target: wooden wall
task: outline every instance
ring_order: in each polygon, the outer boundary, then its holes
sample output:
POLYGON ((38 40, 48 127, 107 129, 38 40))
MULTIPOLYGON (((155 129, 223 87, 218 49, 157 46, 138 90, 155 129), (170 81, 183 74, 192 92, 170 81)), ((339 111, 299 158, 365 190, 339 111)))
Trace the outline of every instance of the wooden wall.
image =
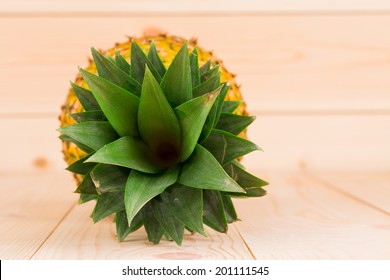
POLYGON ((126 35, 139 36, 146 32, 162 31, 188 38, 197 37, 199 44, 222 58, 230 71, 236 73, 250 112, 258 117, 249 132, 250 138, 265 150, 247 156, 246 161, 250 169, 291 170, 306 168, 313 170, 366 170, 389 171, 390 164, 390 2, 362 0, 323 1, 271 1, 197 1, 131 1, 127 0, 97 1, 53 1, 1 0, 0 5, 0 145, 1 152, 0 172, 33 170, 42 168, 61 169, 65 167, 62 161, 61 148, 57 133, 59 108, 64 100, 71 80, 76 76, 77 66, 86 66, 91 46, 102 48, 112 47, 115 42, 125 40, 126 35))

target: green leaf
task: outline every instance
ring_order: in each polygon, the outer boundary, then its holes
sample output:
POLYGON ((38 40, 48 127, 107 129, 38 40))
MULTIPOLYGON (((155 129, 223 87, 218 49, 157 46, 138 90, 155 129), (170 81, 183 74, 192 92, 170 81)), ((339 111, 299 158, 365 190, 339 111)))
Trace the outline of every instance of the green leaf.
POLYGON ((204 204, 203 213, 204 223, 213 229, 217 231, 222 233, 226 233, 228 229, 225 213, 224 211, 224 207, 221 195, 219 191, 204 190, 203 196, 204 200, 204 204))
POLYGON ((235 135, 237 135, 250 125, 255 119, 255 117, 253 116, 242 116, 234 114, 222 113, 218 123, 215 128, 226 131, 235 135))
POLYGON ((81 204, 83 204, 93 200, 96 200, 98 198, 98 194, 85 194, 81 193, 80 196, 78 203, 81 204))
POLYGON ((161 193, 168 187, 176 182, 178 175, 179 171, 177 167, 172 167, 163 173, 154 175, 146 174, 133 170, 131 172, 126 183, 125 196, 124 201, 125 199, 126 212, 128 219, 129 226, 132 220, 142 207, 153 198, 161 193))
POLYGON ((74 143, 77 147, 89 154, 90 153, 94 152, 94 150, 87 146, 74 139, 70 137, 65 135, 62 135, 58 137, 63 141, 74 143))
POLYGON ((206 236, 203 226, 203 221, 202 217, 203 213, 203 199, 202 190, 185 186, 179 184, 175 184, 174 186, 168 188, 167 190, 160 194, 162 200, 170 212, 188 228, 192 231, 195 231, 205 236, 206 236))
POLYGON ((170 235, 166 232, 164 232, 164 234, 165 238, 169 241, 174 241, 172 237, 170 237, 170 235))
POLYGON ((79 123, 89 121, 107 121, 107 119, 104 114, 101 110, 91 110, 89 111, 71 114, 70 115, 75 121, 79 123))
POLYGON ((155 166, 150 157, 146 146, 139 138, 135 138, 130 136, 126 136, 119 139, 109 144, 97 151, 94 155, 89 158, 86 162, 93 162, 109 164, 126 167, 132 169, 147 173, 157 173, 161 171, 161 168, 155 166))
POLYGON ((158 244, 160 241, 164 233, 164 229, 161 225, 158 220, 155 216, 151 206, 149 202, 148 204, 146 204, 142 210, 142 214, 144 226, 146 231, 148 235, 148 240, 154 244, 158 244))
POLYGON ((262 196, 266 194, 266 191, 260 188, 269 184, 265 181, 249 173, 242 168, 240 166, 236 161, 233 161, 225 166, 224 168, 227 173, 243 188, 247 191, 247 196, 262 196))
POLYGON ((219 87, 221 83, 220 82, 220 74, 218 73, 203 83, 193 89, 193 96, 196 97, 200 96, 202 95, 213 91, 219 87))
POLYGON ((223 107, 222 109, 222 113, 232 113, 244 102, 241 100, 236 100, 232 101, 224 101, 223 107))
POLYGON ((87 111, 96 110, 101 110, 101 109, 99 105, 93 95, 91 91, 90 91, 71 82, 71 85, 74 91, 76 96, 85 110, 87 111))
POLYGON ((116 66, 114 63, 109 60, 103 55, 93 48, 92 49, 92 53, 93 57, 99 76, 110 81, 112 83, 134 94, 139 96, 141 89, 141 84, 135 80, 129 75, 116 66))
POLYGON ((126 182, 130 172, 130 170, 126 168, 118 166, 105 164, 99 164, 91 171, 91 177, 96 187, 96 189, 99 194, 109 192, 124 191, 125 189, 126 182))
POLYGON ((254 176, 246 171, 235 161, 225 166, 225 171, 242 187, 246 190, 246 194, 241 195, 236 193, 230 193, 231 197, 232 196, 242 197, 240 196, 248 197, 260 197, 265 195, 266 191, 261 187, 268 185, 268 182, 254 176))
POLYGON ((205 189, 217 190, 231 192, 246 192, 231 178, 230 178, 215 158, 204 148, 198 144, 197 145, 191 157, 183 164, 181 172, 178 179, 178 183, 191 187, 205 189))
POLYGON ((179 123, 174 111, 169 104, 157 82, 148 68, 146 68, 144 82, 140 102, 138 116, 138 122, 139 132, 142 138, 149 148, 154 156, 154 161, 163 167, 170 166, 178 161, 180 156, 181 135, 181 131, 179 123))
POLYGON ((154 42, 152 42, 149 49, 148 58, 152 63, 161 77, 162 77, 165 75, 166 71, 165 67, 161 60, 159 56, 155 45, 154 42))
POLYGON ((231 199, 228 195, 221 194, 221 197, 223 202, 224 210, 227 222, 230 223, 237 221, 237 214, 234 207, 233 203, 231 199))
POLYGON ((177 54, 170 65, 161 82, 161 88, 167 99, 173 108, 178 106, 183 103, 191 99, 192 99, 192 91, 191 72, 190 61, 188 53, 187 41, 183 46, 177 54))
POLYGON ((91 121, 87 122, 83 122, 78 124, 67 126, 57 130, 62 134, 68 136, 81 143, 94 150, 98 150, 105 145, 117 139, 118 135, 112 127, 109 122, 95 121, 91 121))
POLYGON ((91 89, 94 96, 98 102, 102 109, 102 110, 114 129, 117 131, 120 136, 138 136, 138 129, 137 122, 138 108, 141 100, 133 94, 100 77, 90 73, 81 69, 80 71, 83 77, 91 89))
POLYGON ((115 62, 116 66, 122 70, 124 72, 129 74, 130 72, 130 65, 122 55, 117 51, 116 50, 115 57, 115 62))
POLYGON ((141 84, 143 84, 143 81, 145 73, 145 69, 146 65, 148 66, 154 77, 158 82, 159 83, 161 82, 162 78, 154 66, 152 62, 148 59, 143 51, 133 39, 131 46, 131 65, 130 72, 132 77, 141 84))
POLYGON ((72 164, 67 167, 66 170, 67 170, 74 173, 84 175, 88 174, 96 165, 95 163, 85 163, 85 161, 92 155, 90 154, 76 161, 72 164))
POLYGON ((216 66, 212 68, 206 72, 201 76, 201 81, 202 83, 209 79, 218 73, 219 73, 220 69, 220 67, 221 66, 217 65, 216 66))
POLYGON ((200 79, 200 75, 199 64, 197 48, 194 48, 193 52, 191 53, 189 58, 190 60, 191 73, 192 87, 193 88, 194 88, 201 84, 200 79))
POLYGON ((213 128, 217 114, 218 109, 216 105, 215 107, 215 102, 211 109, 208 116, 207 117, 204 125, 198 142, 201 143, 209 136, 213 128))
POLYGON ((119 241, 123 241, 129 234, 139 229, 143 224, 142 215, 140 211, 134 218, 130 226, 129 227, 127 218, 126 214, 126 211, 121 211, 116 213, 116 227, 117 237, 119 241))
POLYGON ((93 221, 96 223, 106 217, 114 213, 122 211, 125 209, 123 197, 123 192, 107 192, 109 193, 104 193, 99 195, 97 202, 92 214, 93 221))
POLYGON ((193 151, 197 143, 202 131, 207 117, 219 93, 221 88, 220 88, 210 93, 199 97, 198 97, 186 102, 175 108, 174 110, 179 121, 182 133, 182 141, 181 162, 185 161, 189 157, 193 151))
POLYGON ((115 61, 112 56, 108 53, 105 55, 105 58, 113 64, 115 65, 115 61))
POLYGON ((75 191, 75 193, 79 193, 93 195, 97 194, 97 192, 94 184, 91 178, 90 174, 86 174, 83 179, 75 191))
POLYGON ((201 134, 199 143, 202 143, 208 137, 218 121, 220 115, 222 110, 223 102, 226 96, 228 89, 228 87, 225 82, 221 87, 220 92, 220 93, 211 110, 207 118, 201 134))
POLYGON ((228 83, 224 83, 223 82, 221 91, 214 105, 215 106, 217 107, 216 111, 216 115, 213 123, 212 128, 216 128, 215 127, 219 121, 222 111, 224 101, 228 92, 229 88, 230 87, 226 84, 228 83))
POLYGON ((151 207, 153 211, 154 215, 159 222, 163 228, 166 234, 171 238, 179 245, 181 245, 183 239, 184 233, 184 224, 181 222, 173 215, 170 212, 163 202, 156 199, 154 199, 149 203, 151 203, 151 207))
POLYGON ((214 129, 206 140, 202 144, 218 161, 222 166, 235 159, 256 150, 261 150, 258 146, 253 143, 249 141, 231 134, 224 131, 214 129))
POLYGON ((211 60, 208 60, 207 62, 203 64, 200 68, 200 74, 201 76, 205 74, 206 72, 210 70, 211 64, 211 60))
POLYGON ((245 194, 231 193, 225 193, 228 194, 232 197, 240 198, 257 197, 261 197, 265 195, 266 195, 267 191, 262 188, 257 188, 254 187, 250 188, 245 188, 246 192, 245 194))

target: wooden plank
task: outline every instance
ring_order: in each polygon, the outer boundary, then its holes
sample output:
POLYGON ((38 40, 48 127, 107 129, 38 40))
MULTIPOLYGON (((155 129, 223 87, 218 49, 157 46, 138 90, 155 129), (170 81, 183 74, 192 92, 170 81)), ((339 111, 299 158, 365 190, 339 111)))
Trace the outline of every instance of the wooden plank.
POLYGON ((362 170, 367 171, 388 171, 390 164, 389 156, 390 131, 384 128, 390 126, 390 116, 385 115, 371 116, 358 115, 346 116, 288 115, 280 116, 259 116, 251 126, 248 135, 251 140, 263 148, 264 152, 254 152, 244 157, 244 164, 249 167, 264 170, 298 169, 307 167, 311 170, 350 171, 362 170))
POLYGON ((228 234, 219 234, 207 229, 208 239, 197 234, 193 235, 186 234, 185 239, 181 248, 173 242, 162 240, 159 245, 154 245, 147 241, 146 233, 143 228, 132 234, 123 242, 118 242, 115 233, 115 225, 112 219, 108 218, 94 225, 89 215, 93 208, 93 202, 88 204, 77 206, 56 230, 40 249, 34 257, 34 259, 158 259, 162 260, 169 259, 185 259, 252 259, 252 256, 241 239, 234 227, 231 227, 228 234))
POLYGON ((272 172, 267 178, 271 184, 268 188, 268 196, 258 199, 239 200, 235 201, 241 222, 237 223, 236 227, 252 252, 257 259, 390 259, 390 216, 357 201, 332 190, 315 180, 302 174, 290 174, 279 172, 272 172))
MULTIPOLYGON (((387 171, 390 164, 390 146, 390 131, 383 128, 390 126, 390 116, 385 115, 371 116, 328 116, 314 115, 278 116, 267 115, 261 116, 252 124, 248 133, 250 139, 263 148, 264 152, 254 152, 244 157, 244 164, 250 168, 263 169, 292 169, 296 170, 305 167, 315 170, 344 170, 387 171)), ((0 130, 11 137, 0 137, 0 145, 3 159, 0 163, 0 170, 7 171, 17 170, 64 169, 65 165, 61 151, 61 143, 55 130, 59 125, 55 115, 51 118, 39 118, 35 119, 23 118, 18 119, 8 118, 0 118, 0 130)))
POLYGON ((78 65, 86 67, 90 47, 105 48, 112 47, 115 41, 125 41, 125 34, 141 36, 144 31, 157 29, 189 38, 198 36, 200 45, 206 49, 213 50, 218 57, 223 58, 228 69, 234 73, 238 73, 237 80, 242 86, 242 90, 251 110, 271 113, 284 111, 295 112, 305 111, 331 113, 335 110, 341 111, 350 110, 355 112, 374 113, 378 110, 389 115, 390 109, 390 65, 387 60, 390 49, 390 29, 382 27, 390 25, 390 14, 371 16, 339 16, 335 15, 313 16, 290 15, 250 16, 139 16, 73 17, 0 17, 0 33, 3 41, 0 47, 0 85, 2 89, 0 107, 0 114, 29 113, 57 113, 59 107, 64 101, 71 80, 75 77, 78 65), (229 36, 220 30, 228 30, 229 36))
POLYGON ((189 13, 220 12, 228 13, 247 12, 309 12, 318 11, 322 12, 357 11, 373 11, 390 10, 390 5, 388 1, 384 0, 341 0, 337 1, 321 0, 314 1, 304 0, 287 1, 281 0, 275 0, 271 1, 263 0, 244 0, 240 1, 228 0, 218 0, 214 1, 200 0, 185 1, 175 0, 169 0, 159 1, 155 0, 143 1, 136 1, 114 0, 109 3, 102 0, 87 0, 79 1, 75 0, 61 1, 39 0, 33 2, 26 0, 3 0, 0 4, 0 11, 10 13, 18 13, 22 12, 27 13, 50 12, 85 12, 90 14, 95 12, 102 13, 113 12, 150 13, 185 12, 189 13))
POLYGON ((54 169, 64 169, 66 166, 62 159, 63 159, 61 142, 58 138, 59 134, 56 130, 60 124, 55 115, 50 118, 10 118, 0 118, 0 131, 2 131, 2 135, 8 135, 0 138, 0 147, 2 147, 2 155, 3 159, 0 164, 0 170, 3 172, 32 170, 44 171, 54 169))
POLYGON ((312 175, 315 179, 319 180, 330 188, 355 198, 373 207, 390 215, 390 167, 387 165, 387 170, 380 172, 369 172, 365 171, 361 172, 332 172, 320 171, 316 172, 312 175))
POLYGON ((70 176, 64 176, 64 172, 59 173, 47 170, 43 172, 25 173, 0 173, 0 182, 2 193, 0 197, 0 259, 30 259, 33 255, 52 232, 66 214, 71 208, 76 200, 73 192, 73 183, 70 176))

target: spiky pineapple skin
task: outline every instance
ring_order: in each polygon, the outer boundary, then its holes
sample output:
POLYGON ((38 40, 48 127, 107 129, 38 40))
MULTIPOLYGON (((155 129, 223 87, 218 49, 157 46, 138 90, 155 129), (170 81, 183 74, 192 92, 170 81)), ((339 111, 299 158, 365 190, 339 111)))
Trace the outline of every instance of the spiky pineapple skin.
MULTIPOLYGON (((159 36, 147 36, 135 38, 129 37, 127 42, 120 43, 116 43, 114 47, 102 52, 104 54, 114 56, 116 51, 120 53, 126 60, 130 60, 131 49, 130 48, 132 39, 147 53, 153 40, 162 61, 167 68, 170 65, 176 53, 179 51, 186 39, 175 36, 157 35, 159 36)), ((213 66, 219 64, 221 73, 221 82, 228 82, 230 86, 228 93, 225 100, 243 100, 241 91, 235 80, 235 75, 231 73, 224 67, 223 62, 212 54, 212 52, 205 50, 198 46, 196 40, 193 39, 188 41, 188 48, 190 53, 197 46, 198 53, 199 65, 202 65, 210 60, 213 66)), ((70 116, 70 114, 85 111, 78 100, 72 88, 70 88, 64 104, 61 109, 61 113, 59 117, 61 127, 65 127, 76 123, 70 116)), ((73 142, 62 141, 62 150, 64 155, 64 159, 69 165, 78 160, 87 154, 77 147, 73 142)), ((84 88, 88 88, 88 86, 80 74, 78 74, 74 83, 84 88)), ((246 105, 244 102, 236 109, 235 114, 244 115, 248 115, 246 109, 246 105)), ((96 74, 97 70, 94 62, 90 60, 89 65, 84 69, 90 72, 96 74)), ((82 177, 79 175, 75 174, 76 181, 80 182, 82 177)), ((245 130, 240 136, 246 138, 245 130)))

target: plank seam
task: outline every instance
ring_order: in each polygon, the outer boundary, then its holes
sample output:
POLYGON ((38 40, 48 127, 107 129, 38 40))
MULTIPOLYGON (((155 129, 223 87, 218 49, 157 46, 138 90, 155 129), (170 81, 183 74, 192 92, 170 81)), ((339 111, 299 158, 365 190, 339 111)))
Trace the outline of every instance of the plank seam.
POLYGON ((57 229, 62 223, 69 215, 73 209, 74 209, 77 204, 76 202, 73 202, 70 208, 66 211, 64 215, 53 228, 47 236, 38 247, 32 255, 31 254, 30 260, 34 258, 36 255, 44 245, 54 233, 57 229))
MULTIPOLYGON (((268 109, 262 110, 260 109, 250 110, 251 115, 262 116, 386 116, 390 115, 390 109, 363 109, 359 110, 349 109, 332 109, 326 110, 322 109, 316 110, 299 109, 295 110, 273 110, 268 109)), ((32 119, 47 119, 58 118, 61 112, 60 113, 60 108, 57 113, 51 112, 14 112, 4 113, 0 112, 0 119, 21 119, 25 118, 32 119)))
POLYGON ((379 212, 386 215, 386 216, 390 216, 390 212, 387 211, 355 195, 338 187, 337 185, 318 177, 315 175, 307 173, 309 172, 304 172, 304 175, 316 181, 321 185, 333 191, 350 199, 358 202, 379 212))
POLYGON ((232 227, 233 225, 237 233, 241 239, 251 256, 252 256, 253 260, 256 260, 256 256, 255 255, 248 244, 243 237, 238 228, 237 225, 233 224, 232 227))
POLYGON ((390 115, 390 109, 320 109, 316 110, 310 109, 304 109, 288 110, 290 109, 282 110, 284 109, 276 110, 272 110, 267 109, 263 110, 256 109, 254 110, 249 110, 252 114, 260 116, 320 116, 383 116, 390 115))
POLYGON ((233 11, 220 12, 216 11, 201 11, 197 12, 183 11, 162 11, 150 12, 134 11, 136 12, 129 11, 125 12, 115 11, 104 12, 100 11, 79 12, 75 11, 63 12, 54 11, 28 12, 18 12, 14 11, 6 12, 0 12, 0 17, 4 18, 15 17, 31 18, 42 17, 51 17, 56 18, 61 17, 68 18, 89 17, 87 18, 100 17, 130 17, 238 17, 243 16, 248 17, 267 16, 271 17, 278 16, 284 16, 288 17, 293 16, 326 16, 324 17, 333 16, 390 16, 390 10, 379 10, 359 11, 350 10, 328 11, 304 10, 306 11, 241 11, 237 12, 233 11))

